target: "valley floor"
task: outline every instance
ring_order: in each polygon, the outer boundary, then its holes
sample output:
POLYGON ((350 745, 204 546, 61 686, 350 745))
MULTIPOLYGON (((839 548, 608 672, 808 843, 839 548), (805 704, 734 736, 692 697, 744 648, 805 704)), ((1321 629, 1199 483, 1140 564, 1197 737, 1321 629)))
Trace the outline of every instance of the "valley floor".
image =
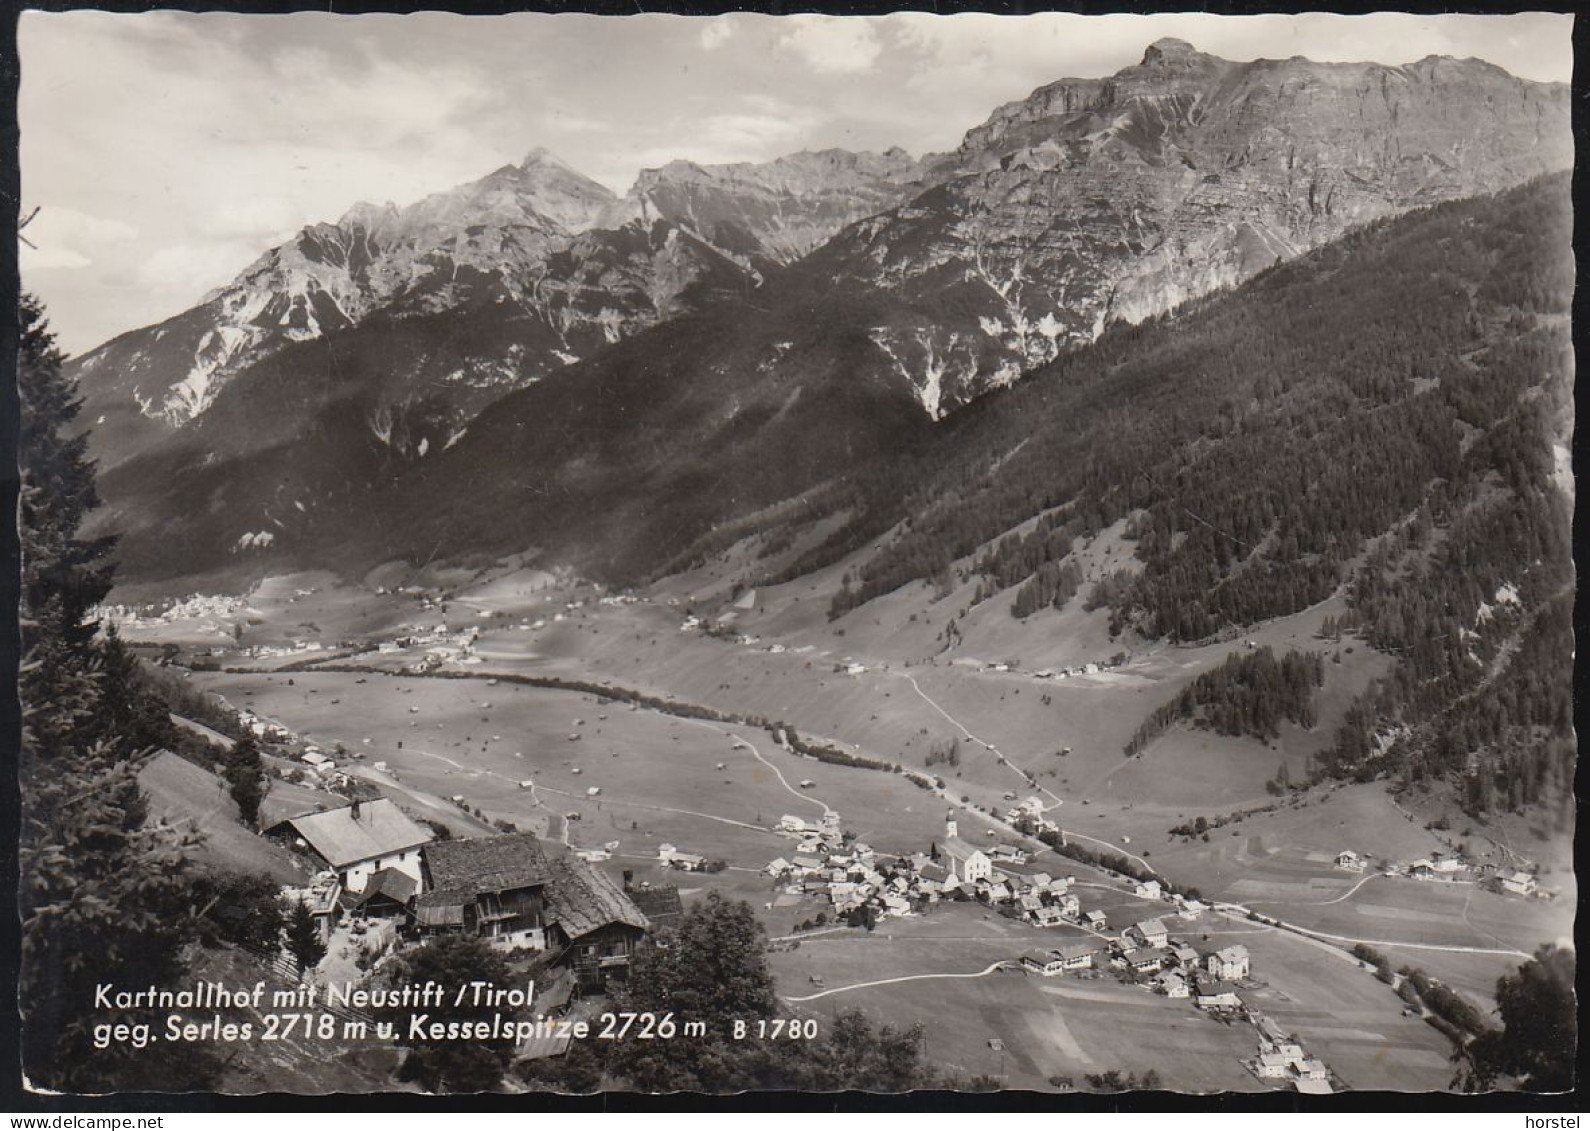
MULTIPOLYGON (((830 625, 764 599, 712 634, 702 631, 730 602, 701 607, 664 589, 642 600, 603 600, 559 586, 546 574, 521 570, 433 597, 345 588, 318 577, 256 593, 247 616, 196 618, 125 630, 134 643, 166 643, 228 670, 195 670, 194 683, 330 752, 340 746, 339 765, 417 811, 474 829, 505 820, 580 850, 603 849, 636 879, 679 884, 685 899, 709 889, 750 901, 773 939, 772 965, 791 1010, 818 1016, 856 1005, 890 1025, 924 1024, 929 1062, 964 1075, 987 1074, 1028 1089, 1091 1073, 1157 1071, 1167 1087, 1194 1092, 1271 1087, 1242 1064, 1256 1052, 1255 1033, 1108 976, 1044 978, 1020 972, 1019 955, 1078 934, 1077 928, 1036 929, 978 904, 948 904, 865 929, 796 930, 828 905, 784 892, 762 869, 794 846, 775 831, 781 816, 840 812, 845 829, 883 853, 928 852, 952 809, 967 841, 1016 844, 1022 840, 1000 817, 1014 796, 1037 794, 1071 841, 1127 855, 1223 908, 1183 921, 1166 904, 1138 899, 1121 878, 1044 850, 1021 870, 1075 876, 1084 908, 1105 910, 1113 930, 1155 915, 1194 946, 1241 941, 1253 952, 1252 999, 1353 1089, 1445 1089, 1449 1045, 1345 949, 1364 940, 1493 1009, 1494 982, 1542 943, 1572 934, 1572 875, 1555 901, 1517 899, 1467 885, 1345 873, 1333 865, 1342 848, 1405 862, 1447 847, 1374 784, 1314 788, 1277 798, 1263 788, 1280 763, 1301 766, 1322 732, 1290 732, 1274 745, 1176 730, 1129 762, 1121 748, 1145 713, 1244 641, 1201 649, 1141 649, 1118 666, 1047 677, 950 654, 903 655, 899 640, 870 652, 865 631, 838 636, 830 625), (691 718, 581 691, 513 682, 513 677, 585 682, 795 727, 804 739, 942 778, 928 790, 901 774, 818 762, 784 749, 760 726, 691 718), (715 874, 674 872, 658 859, 663 845, 725 863, 715 874), (1169 835, 1171 825, 1250 811, 1198 840, 1169 835), (474 638, 424 675, 412 670, 436 640, 474 638), (926 761, 957 738, 957 765, 926 761), (755 620, 784 623, 781 635, 762 635, 755 620), (383 653, 377 642, 424 639, 383 653), (1251 922, 1250 910, 1283 926, 1251 922)), ((1340 710, 1381 663, 1365 656, 1328 673, 1322 714, 1340 710)), ((1253 630, 1261 641, 1308 648, 1327 606, 1253 630)))

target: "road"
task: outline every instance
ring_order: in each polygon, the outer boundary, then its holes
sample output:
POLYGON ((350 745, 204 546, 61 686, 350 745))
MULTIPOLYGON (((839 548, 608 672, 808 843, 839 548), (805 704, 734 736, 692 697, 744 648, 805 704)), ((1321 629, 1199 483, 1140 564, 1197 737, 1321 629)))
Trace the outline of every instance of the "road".
MULTIPOLYGON (((907 674, 903 677, 909 682, 917 694, 944 718, 961 730, 968 740, 979 743, 1001 758, 1030 785, 1036 784, 1036 777, 1029 779, 1026 773, 992 744, 979 737, 923 691, 913 676, 907 674)), ((1063 834, 1067 839, 1086 841, 1132 861, 1150 873, 1157 875, 1157 871, 1142 858, 1118 845, 1064 828, 1063 834)), ((967 811, 972 812, 1019 835, 1013 827, 999 819, 977 811, 951 797, 946 791, 942 795, 954 805, 967 811)), ((1062 799, 1045 787, 1038 785, 1037 789, 1054 800, 1056 804, 1047 808, 1045 813, 1063 804, 1062 799)))
POLYGON ((731 739, 737 749, 741 746, 749 750, 754 758, 772 771, 781 786, 787 791, 802 801, 819 806, 826 816, 835 812, 832 808, 815 795, 805 792, 790 785, 776 766, 761 754, 758 748, 747 739, 712 723, 686 717, 683 721, 714 731, 731 739))
MULTIPOLYGON (((1511 948, 1490 948, 1448 944, 1415 943, 1397 940, 1369 939, 1335 934, 1307 928, 1268 916, 1263 921, 1268 924, 1303 936, 1332 942, 1439 952, 1495 955, 1528 959, 1532 956, 1511 948)), ((1240 904, 1217 903, 1215 909, 1228 917, 1247 917, 1248 909, 1240 904)))
POLYGON ((794 1003, 808 1002, 836 994, 873 987, 925 980, 948 979, 972 979, 984 977, 994 973, 1009 964, 1004 961, 997 961, 980 971, 971 973, 943 973, 911 975, 860 983, 823 990, 814 994, 802 996, 780 995, 787 1001, 794 1003))

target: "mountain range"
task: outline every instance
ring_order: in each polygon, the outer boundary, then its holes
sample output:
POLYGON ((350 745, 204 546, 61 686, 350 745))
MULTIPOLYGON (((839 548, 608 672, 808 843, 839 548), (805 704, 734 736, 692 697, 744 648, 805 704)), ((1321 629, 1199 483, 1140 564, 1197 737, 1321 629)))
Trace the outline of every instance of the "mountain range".
POLYGON ((874 453, 924 451, 966 409, 1058 358, 1308 253, 1381 218, 1505 188, 1572 164, 1568 88, 1520 80, 1482 61, 1433 57, 1406 66, 1219 59, 1165 39, 1111 78, 1057 81, 995 111, 946 155, 801 153, 763 164, 704 166, 679 161, 643 173, 622 198, 544 152, 406 207, 361 204, 271 250, 191 310, 74 358, 106 504, 96 521, 122 533, 123 574, 144 581, 331 564, 344 569, 500 549, 511 536, 615 581, 655 575, 715 529, 822 491, 837 495, 874 453), (495 536, 480 540, 480 515, 496 513, 495 536))

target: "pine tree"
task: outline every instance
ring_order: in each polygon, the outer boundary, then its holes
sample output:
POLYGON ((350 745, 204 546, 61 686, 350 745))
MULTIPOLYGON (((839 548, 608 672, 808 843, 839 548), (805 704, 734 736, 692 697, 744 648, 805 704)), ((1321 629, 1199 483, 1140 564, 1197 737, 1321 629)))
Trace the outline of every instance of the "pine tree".
POLYGON ((318 925, 306 904, 300 901, 295 903, 287 921, 285 932, 287 948, 295 961, 300 975, 306 970, 315 966, 324 958, 327 952, 326 942, 321 937, 318 925))
POLYGON ((178 1051, 122 1046, 94 1049, 91 1024, 144 1019, 93 1010, 94 987, 103 981, 127 985, 171 984, 180 973, 180 948, 195 932, 188 868, 180 839, 166 828, 149 827, 127 738, 119 729, 134 713, 105 689, 126 671, 114 667, 125 657, 108 655, 89 614, 110 590, 109 539, 81 540, 78 527, 97 499, 84 437, 66 438, 80 405, 37 300, 24 295, 19 310, 18 382, 21 402, 19 532, 23 555, 20 613, 24 649, 18 677, 23 726, 19 773, 22 808, 18 904, 22 925, 19 989, 24 1067, 31 1082, 68 1091, 203 1088, 213 1075, 215 1062, 197 1045, 178 1051))

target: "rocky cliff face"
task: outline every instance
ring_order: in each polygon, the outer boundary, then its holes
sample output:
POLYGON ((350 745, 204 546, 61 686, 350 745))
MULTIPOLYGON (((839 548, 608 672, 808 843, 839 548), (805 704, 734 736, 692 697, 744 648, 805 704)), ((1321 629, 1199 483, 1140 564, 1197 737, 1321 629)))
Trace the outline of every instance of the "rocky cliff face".
POLYGON ((1136 321, 1247 277, 1370 220, 1441 200, 1492 191, 1572 163, 1567 88, 1522 81, 1485 62, 1432 57, 1406 67, 1314 63, 1304 59, 1234 63, 1204 54, 1177 40, 1163 40, 1149 47, 1141 63, 1106 79, 1057 82, 998 110, 934 167, 940 183, 906 203, 847 229, 811 259, 833 279, 862 280, 896 293, 922 310, 921 321, 875 329, 878 347, 918 389, 924 408, 938 416, 1095 335, 1112 319, 1136 321))
MULTIPOLYGON (((118 338, 76 361, 98 457, 109 466, 204 414, 234 375, 292 344, 336 335, 375 317, 411 317, 488 305, 503 306, 505 319, 517 322, 517 340, 479 351, 446 375, 459 419, 467 418, 492 393, 519 386, 646 325, 681 312, 719 292, 741 290, 753 277, 722 251, 666 222, 597 233, 595 226, 617 203, 611 191, 573 171, 544 150, 535 150, 521 163, 405 208, 358 204, 335 224, 315 224, 261 258, 193 309, 166 322, 118 338)), ((415 358, 416 375, 427 359, 415 358)))
POLYGON ((628 221, 663 219, 684 227, 718 247, 753 264, 785 264, 804 256, 849 224, 899 203, 921 189, 926 167, 896 147, 881 154, 830 150, 797 153, 767 163, 702 166, 683 160, 642 172, 627 196, 608 213, 603 226, 616 227, 628 221))

